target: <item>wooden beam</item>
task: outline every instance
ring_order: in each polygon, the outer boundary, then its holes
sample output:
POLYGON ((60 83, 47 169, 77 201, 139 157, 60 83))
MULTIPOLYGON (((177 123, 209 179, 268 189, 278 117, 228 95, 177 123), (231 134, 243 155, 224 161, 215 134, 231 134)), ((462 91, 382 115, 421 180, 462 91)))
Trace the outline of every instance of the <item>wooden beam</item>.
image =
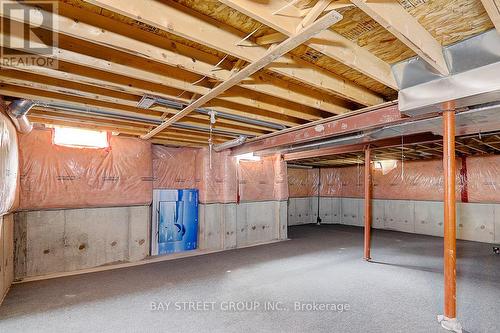
MULTIPOLYGON (((392 73, 390 65, 348 39, 337 33, 331 30, 325 30, 306 43, 309 47, 330 57, 394 89, 398 88, 394 77, 392 73)), ((295 32, 296 27, 300 24, 302 18, 288 16, 272 15, 272 11, 282 6, 287 2, 283 0, 253 1, 241 0, 220 0, 221 2, 266 25, 288 36, 295 32)))
MULTIPOLYGON (((29 74, 22 76, 18 76, 17 73, 10 70, 4 70, 0 72, 0 83, 50 92, 64 94, 70 96, 81 97, 93 100, 117 104, 126 107, 133 108, 137 108, 137 103, 138 97, 125 94, 115 94, 115 96, 108 96, 105 89, 90 89, 83 85, 65 81, 52 79, 29 74)), ((269 132, 273 132, 273 129, 259 125, 250 124, 238 121, 226 119, 219 116, 218 121, 223 124, 232 125, 269 132)), ((156 111, 163 114, 174 114, 178 111, 164 106, 159 105, 148 108, 148 111, 156 111)), ((198 114, 192 114, 191 117, 204 120, 208 119, 206 115, 198 114)))
MULTIPOLYGON (((82 10, 76 10, 71 6, 60 4, 59 12, 74 18, 74 19, 52 13, 51 18, 55 24, 42 23, 42 27, 53 30, 59 33, 120 51, 124 51, 132 55, 151 60, 221 81, 225 80, 231 76, 230 71, 224 68, 214 71, 214 65, 220 61, 217 57, 187 46, 170 41, 166 46, 163 38, 98 14, 87 12, 82 16, 82 10)), ((305 92, 303 87, 291 90, 288 83, 264 74, 262 79, 256 77, 249 81, 241 83, 243 93, 247 89, 263 94, 269 95, 296 103, 313 107, 337 114, 349 111, 339 100, 323 96, 313 91, 305 92)), ((10 18, 19 22, 29 23, 24 16, 13 13, 10 18)), ((250 98, 258 101, 258 95, 254 93, 250 98)), ((248 96, 248 92, 239 97, 248 96)), ((29 19, 34 19, 31 15, 29 19)))
MULTIPOLYGON (((126 116, 136 116, 140 115, 143 118, 148 117, 156 121, 162 121, 160 116, 151 115, 151 111, 104 102, 78 97, 65 95, 58 93, 46 91, 42 91, 30 88, 20 87, 7 84, 0 84, 0 95, 20 98, 24 98, 49 102, 63 103, 75 105, 80 107, 100 110, 126 116)), ((224 123, 218 122, 216 128, 237 134, 255 136, 259 136, 265 133, 264 131, 246 128, 240 123, 237 125, 229 125, 224 123)), ((183 120, 183 123, 190 125, 203 126, 207 128, 208 120, 190 117, 183 120)))
POLYGON ((443 75, 448 75, 449 71, 443 54, 441 44, 410 14, 396 0, 382 1, 351 0, 356 6, 372 18, 407 46, 439 73, 443 75))
MULTIPOLYGON (((98 116, 84 113, 76 115, 74 113, 59 109, 35 107, 30 112, 28 117, 37 117, 37 121, 41 123, 49 123, 53 120, 62 120, 74 123, 74 126, 84 126, 91 125, 106 126, 108 131, 116 131, 139 136, 147 132, 152 125, 148 123, 133 120, 111 119, 102 116, 98 116)), ((210 133, 176 128, 172 128, 171 130, 163 132, 162 135, 156 138, 160 138, 164 135, 177 135, 180 137, 190 139, 201 139, 206 143, 210 133)), ((233 136, 219 134, 214 134, 213 137, 215 141, 224 141, 235 138, 233 136)))
MULTIPOLYGON (((93 91, 105 89, 109 91, 104 95, 111 97, 118 93, 120 94, 125 93, 137 96, 136 100, 138 101, 142 95, 152 93, 160 97, 167 99, 175 99, 186 103, 190 101, 184 97, 179 97, 180 92, 157 84, 123 77, 110 75, 105 72, 74 66, 60 62, 58 71, 46 67, 30 66, 26 66, 15 68, 20 74, 30 78, 30 80, 34 80, 32 76, 36 74, 44 77, 39 82, 46 82, 50 80, 60 80, 62 87, 68 82, 81 84, 80 89, 84 91, 93 91)), ((247 108, 240 108, 239 105, 228 101, 216 99, 206 105, 217 111, 244 116, 250 118, 283 124, 291 127, 300 124, 295 118, 290 117, 285 114, 286 110, 285 108, 282 113, 273 113, 258 109, 247 108)), ((4 68, 3 71, 6 76, 11 70, 4 68)))
POLYGON ((279 43, 283 41, 287 38, 287 36, 282 34, 283 33, 275 32, 277 33, 273 33, 256 38, 256 43, 259 45, 266 45, 270 44, 279 43))
MULTIPOLYGON (((112 61, 107 60, 113 55, 107 55, 106 60, 86 55, 78 52, 78 47, 74 51, 53 47, 54 53, 59 61, 63 61, 69 63, 94 69, 130 78, 137 80, 150 82, 179 90, 202 95, 210 91, 208 87, 193 85, 191 80, 173 77, 175 73, 170 76, 154 72, 145 66, 142 68, 138 66, 133 66, 123 59, 118 57, 112 61)), ((248 92, 247 96, 254 97, 254 99, 237 95, 229 91, 223 96, 217 98, 224 100, 251 107, 289 115, 300 119, 311 120, 321 119, 319 111, 311 107, 301 106, 294 108, 282 106, 279 102, 275 104, 268 102, 269 98, 260 98, 252 96, 253 91, 248 92)), ((19 43, 23 43, 24 39, 11 35, 10 39, 19 43)), ((105 52, 102 51, 97 53, 102 57, 105 52)), ((0 39, 4 35, 0 32, 0 39)), ((75 47, 72 43, 69 47, 75 47)), ((234 89, 242 89, 238 87, 234 89)))
POLYGON ((332 1, 333 0, 318 0, 318 1, 311 9, 297 27, 295 32, 298 32, 307 26, 311 24, 325 11, 328 6, 332 1))
POLYGON ((336 11, 331 12, 293 36, 284 41, 275 47, 269 49, 262 57, 251 63, 232 76, 227 80, 223 82, 176 114, 147 134, 141 137, 144 139, 149 139, 188 114, 196 108, 201 106, 252 74, 263 68, 304 42, 319 32, 328 28, 335 23, 341 20, 342 16, 336 11))
MULTIPOLYGON (((245 35, 239 31, 203 16, 185 7, 170 1, 126 2, 119 0, 85 0, 85 1, 118 13, 171 33, 249 62, 253 62, 261 57, 266 52, 265 48, 257 46, 253 47, 245 47, 238 44, 245 35)), ((298 57, 288 55, 282 57, 266 69, 299 81, 316 88, 355 102, 365 105, 375 105, 383 102, 383 98, 368 89, 329 72, 320 70, 316 67, 298 57)), ((298 19, 288 36, 294 33, 296 27, 302 19, 298 19)), ((350 54, 351 59, 358 59, 358 55, 350 54)), ((243 1, 254 4, 258 2, 250 1, 243 1)), ((391 76, 390 68, 387 67, 391 76)))
POLYGON ((498 0, 481 0, 482 3, 487 13, 494 25, 498 33, 500 33, 500 1, 498 0))
MULTIPOLYGON (((348 7, 354 7, 354 5, 348 0, 335 0, 330 2, 330 3, 325 10, 329 11, 330 10, 335 10, 342 9, 348 7)), ((300 17, 304 17, 313 9, 311 8, 308 8, 300 10, 300 17)))
MULTIPOLYGON (((71 117, 59 116, 54 116, 45 114, 42 112, 38 111, 28 116, 30 121, 43 124, 48 124, 84 128, 88 128, 102 130, 112 132, 118 132, 135 136, 139 136, 148 131, 147 127, 141 130, 135 129, 130 129, 130 126, 116 124, 84 119, 75 119, 71 117)), ((157 139, 172 140, 176 141, 178 143, 194 143, 208 145, 208 138, 194 137, 188 137, 174 133, 162 133, 162 136, 157 137, 157 139)), ((216 139, 214 138, 215 143, 221 143, 227 140, 216 139)))

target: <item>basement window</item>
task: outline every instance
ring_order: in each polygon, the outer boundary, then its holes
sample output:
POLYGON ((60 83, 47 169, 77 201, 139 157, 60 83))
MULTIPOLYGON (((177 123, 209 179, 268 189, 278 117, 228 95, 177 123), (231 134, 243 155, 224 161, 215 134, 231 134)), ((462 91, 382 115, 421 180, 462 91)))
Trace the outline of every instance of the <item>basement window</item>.
POLYGON ((99 131, 68 127, 63 127, 55 126, 54 129, 53 141, 56 145, 80 148, 105 148, 109 147, 108 136, 106 131, 99 131))
POLYGON ((253 154, 255 153, 248 153, 244 154, 238 155, 236 157, 237 162, 241 161, 260 161, 260 157, 255 155, 253 154))

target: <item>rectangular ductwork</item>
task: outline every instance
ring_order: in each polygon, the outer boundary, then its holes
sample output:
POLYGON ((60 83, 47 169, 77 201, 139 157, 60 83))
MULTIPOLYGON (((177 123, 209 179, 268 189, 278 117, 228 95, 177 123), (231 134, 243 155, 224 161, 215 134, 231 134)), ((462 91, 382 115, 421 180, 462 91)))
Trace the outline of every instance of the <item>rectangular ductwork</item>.
POLYGON ((449 46, 442 49, 451 75, 442 76, 433 71, 420 58, 413 58, 394 65, 392 69, 400 89, 398 98, 400 112, 410 116, 416 116, 440 111, 441 103, 455 100, 457 108, 464 108, 493 102, 500 101, 500 36, 494 29, 490 31, 449 46))

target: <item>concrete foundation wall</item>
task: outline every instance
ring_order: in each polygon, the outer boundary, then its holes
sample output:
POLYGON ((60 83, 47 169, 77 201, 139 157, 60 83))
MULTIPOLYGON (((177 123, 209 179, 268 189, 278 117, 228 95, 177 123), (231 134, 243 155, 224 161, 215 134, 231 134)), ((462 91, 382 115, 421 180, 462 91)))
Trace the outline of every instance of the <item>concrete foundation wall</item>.
MULTIPOLYGON (((135 206, 129 207, 94 208, 20 212, 15 214, 15 226, 12 232, 15 240, 15 279, 20 279, 55 273, 69 272, 111 264, 140 261, 148 257, 150 246, 150 206, 135 206)), ((243 202, 239 204, 200 204, 199 233, 199 250, 220 250, 238 248, 287 238, 287 201, 264 201, 262 202, 243 202)))
MULTIPOLYGON (((443 202, 437 201, 391 200, 373 200, 372 220, 373 228, 392 230, 437 236, 443 236, 443 202)), ((500 243, 500 204, 464 203, 457 203, 457 238, 467 240, 490 243, 500 243)), ((341 224, 359 226, 364 226, 364 199, 321 197, 319 201, 319 210, 322 223, 329 224, 341 224)), ((316 223, 318 208, 318 197, 306 197, 304 198, 290 198, 288 204, 288 225, 295 225, 311 223, 316 223)))
POLYGON ((19 212, 15 214, 15 279, 53 273, 74 271, 113 263, 138 261, 145 258, 149 252, 150 206, 134 206, 132 207, 118 207, 19 212))
POLYGON ((287 239, 287 217, 286 213, 287 205, 287 201, 264 201, 260 202, 242 202, 238 204, 230 203, 200 204, 199 235, 199 249, 232 249, 277 240, 282 240, 287 239))
POLYGON ((13 214, 0 216, 0 304, 8 291, 14 279, 14 223, 13 214))

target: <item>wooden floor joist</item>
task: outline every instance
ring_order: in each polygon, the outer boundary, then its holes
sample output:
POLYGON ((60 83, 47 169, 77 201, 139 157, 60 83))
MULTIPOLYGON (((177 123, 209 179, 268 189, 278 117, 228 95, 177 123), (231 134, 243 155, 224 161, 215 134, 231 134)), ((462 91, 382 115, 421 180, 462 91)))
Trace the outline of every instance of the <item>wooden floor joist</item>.
POLYGON ((500 1, 498 0, 481 0, 482 3, 487 12, 497 31, 500 33, 500 1))
MULTIPOLYGON (((189 9, 169 1, 161 2, 153 1, 146 4, 139 2, 130 3, 117 0, 91 0, 84 1, 140 21, 157 28, 218 50, 249 62, 253 62, 261 57, 267 50, 257 45, 253 47, 248 47, 237 45, 245 35, 233 29, 211 22, 209 18, 202 18, 194 13, 190 13, 189 9)), ((267 69, 282 75, 287 76, 321 90, 326 90, 343 98, 354 101, 363 105, 374 105, 384 102, 383 98, 367 89, 336 75, 322 71, 317 71, 306 61, 288 55, 282 57, 267 69)), ((292 33, 295 31, 296 24, 292 33)))
POLYGON ((355 5, 376 21, 394 35, 411 49, 441 75, 448 75, 449 71, 443 53, 442 48, 438 41, 427 31, 421 25, 418 21, 405 10, 398 1, 380 2, 376 2, 364 0, 351 0, 355 5))
MULTIPOLYGON (((215 57, 196 49, 176 44, 172 50, 167 47, 159 47, 152 43, 162 44, 158 37, 149 35, 150 43, 145 42, 144 31, 138 31, 133 34, 135 29, 111 19, 90 13, 81 18, 96 25, 87 24, 81 21, 76 21, 64 16, 55 13, 51 15, 54 24, 42 23, 43 27, 65 35, 122 51, 128 52, 132 55, 155 61, 221 81, 226 80, 232 73, 223 67, 215 71, 214 65, 220 60, 215 57), (198 60, 193 62, 193 56, 198 60)), ((250 90, 240 95, 240 99, 246 97, 254 91, 263 94, 270 94, 275 97, 282 98, 292 102, 316 107, 332 113, 342 113, 350 110, 332 97, 329 102, 327 98, 318 98, 314 101, 314 97, 303 99, 300 95, 308 95, 295 92, 277 85, 260 82, 254 84, 247 82, 243 87, 250 90)), ((9 15, 10 19, 25 23, 35 23, 33 16, 15 15, 9 15)), ((78 12, 62 5, 61 11, 69 15, 77 16, 78 12)), ((265 75, 266 80, 272 83, 279 80, 265 75)), ((254 92, 253 100, 260 100, 254 92)))
MULTIPOLYGON (((163 85, 163 86, 202 95, 211 90, 207 87, 191 84, 195 78, 185 79, 175 77, 175 73, 179 74, 181 73, 174 72, 169 76, 152 71, 147 67, 132 66, 126 59, 120 58, 112 59, 113 61, 103 59, 90 56, 80 53, 78 47, 73 51, 60 48, 53 48, 58 60, 76 65, 114 74, 133 79, 150 82, 163 85)), ((269 103, 265 102, 265 99, 256 100, 241 96, 230 96, 228 100, 242 105, 285 114, 296 117, 304 117, 305 120, 312 120, 320 118, 319 111, 313 108, 304 106, 295 109, 282 107, 269 103)), ((12 41, 18 43, 24 43, 23 39, 11 36, 12 41)), ((102 50, 96 54, 103 55, 102 50)), ((226 99, 223 95, 219 99, 226 99)), ((0 34, 1 39, 4 34, 0 34)))
MULTIPOLYGON (((4 70, 7 74, 9 70, 21 72, 20 76, 37 74, 41 75, 41 82, 57 79, 62 89, 65 87, 67 82, 79 83, 82 91, 96 91, 92 88, 103 89, 110 91, 105 94, 109 97, 113 97, 116 93, 136 95, 136 100, 139 101, 141 95, 154 93, 153 94, 166 99, 177 97, 178 100, 186 103, 190 100, 182 96, 177 96, 183 92, 176 90, 158 84, 119 76, 113 76, 101 71, 87 69, 69 64, 60 64, 59 70, 36 66, 30 67, 21 67, 4 70)), ((274 113, 263 110, 246 107, 242 107, 238 104, 225 100, 215 99, 206 105, 217 111, 240 115, 250 118, 279 123, 289 126, 294 126, 300 124, 295 118, 282 113, 274 113)))
MULTIPOLYGON (((137 108, 137 104, 146 94, 188 105, 203 102, 203 107, 241 118, 218 119, 218 125, 229 131, 261 137, 265 141, 279 126, 300 127, 336 115, 355 112, 364 106, 381 105, 385 99, 395 99, 397 85, 391 71, 391 65, 418 55, 439 73, 446 76, 447 70, 442 53, 442 47, 499 26, 500 11, 497 0, 468 1, 464 0, 410 3, 403 1, 331 0, 300 1, 280 0, 253 1, 239 0, 206 1, 186 0, 136 1, 106 0, 69 0, 59 2, 57 10, 49 5, 15 2, 19 8, 38 11, 37 15, 23 15, 21 11, 4 12, 5 7, 0 7, 0 16, 12 29, 0 31, 0 38, 8 37, 12 45, 24 45, 29 37, 19 35, 30 26, 36 26, 42 40, 54 33, 60 43, 53 45, 54 55, 37 55, 58 60, 56 67, 28 66, 18 67, 11 65, 5 55, 12 54, 13 49, 2 45, 0 91, 6 100, 30 97, 53 100, 136 114, 148 113, 163 121, 179 112, 154 103, 148 110, 137 108), (280 43, 333 10, 338 10, 345 17, 334 26, 321 32, 252 74, 227 87, 228 83, 268 52, 268 48, 280 43), (36 18, 51 15, 53 24, 36 18), (245 122, 245 118, 261 121, 259 123, 245 122), (274 123, 267 128, 263 122, 274 123)), ((463 153, 480 153, 497 147, 479 146, 470 140, 456 146, 463 153)), ((123 135, 141 135, 155 127, 141 123, 122 123, 121 126, 137 126, 137 133, 124 127, 123 135)), ((191 113, 181 122, 208 125, 208 116, 202 113, 191 113)), ((73 114, 60 115, 76 126, 80 120, 91 127, 88 119, 73 114)), ((178 134, 180 139, 206 140, 206 133, 178 134)), ((159 141, 165 133, 172 134, 168 129, 154 139, 159 141)), ((37 41, 29 39, 30 46, 37 46, 37 41)), ((103 126, 106 119, 99 116, 98 120, 103 126)), ((390 157, 397 153, 388 151, 383 153, 390 157)), ((42 122, 42 113, 37 114, 37 121, 42 122)), ((56 117, 45 110, 46 117, 56 117)))
POLYGON ((194 109, 203 105, 208 101, 216 97, 223 92, 259 70, 270 64, 280 57, 307 40, 319 32, 328 28, 343 18, 339 13, 332 11, 323 17, 289 38, 278 45, 269 49, 262 57, 251 63, 232 76, 227 80, 218 85, 209 92, 202 96, 172 117, 147 134, 142 136, 143 139, 149 139, 194 110, 194 109))
MULTIPOLYGON (((392 88, 397 89, 397 85, 389 64, 386 63, 369 52, 346 38, 330 30, 325 30, 319 34, 313 39, 306 43, 309 47, 330 57, 392 88)), ((256 1, 236 0, 221 0, 221 2, 288 36, 295 32, 302 20, 300 17, 281 16, 272 14, 273 9, 281 7, 286 3, 284 0, 271 0, 263 2, 256 1)))
MULTIPOLYGON (((87 108, 102 110, 108 112, 118 113, 129 116, 139 115, 143 116, 148 114, 157 121, 161 121, 160 112, 156 112, 156 116, 151 115, 152 111, 104 102, 78 97, 65 95, 57 93, 10 85, 2 84, 0 87, 0 95, 11 96, 18 98, 24 98, 49 102, 62 103, 70 104, 87 108)), ((222 130, 249 136, 258 136, 267 133, 267 131, 246 128, 243 123, 234 123, 230 125, 225 121, 221 121, 216 125, 222 130)), ((198 118, 189 116, 183 122, 191 125, 208 127, 208 119, 200 117, 198 118)))

